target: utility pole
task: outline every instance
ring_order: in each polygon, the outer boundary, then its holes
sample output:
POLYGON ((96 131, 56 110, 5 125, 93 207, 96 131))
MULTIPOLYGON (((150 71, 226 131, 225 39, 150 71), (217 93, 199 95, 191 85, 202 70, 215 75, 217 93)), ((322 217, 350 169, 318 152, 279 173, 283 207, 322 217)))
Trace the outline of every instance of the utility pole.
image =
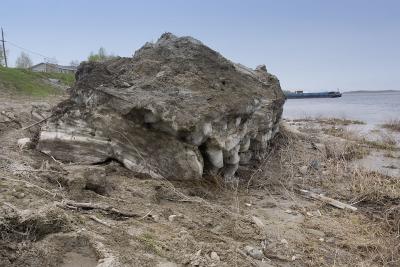
POLYGON ((7 58, 6 53, 5 46, 4 42, 5 44, 3 29, 1 26, 2 41, 3 48, 3 52, 5 61, 5 66, 8 67, 7 62, 7 58))

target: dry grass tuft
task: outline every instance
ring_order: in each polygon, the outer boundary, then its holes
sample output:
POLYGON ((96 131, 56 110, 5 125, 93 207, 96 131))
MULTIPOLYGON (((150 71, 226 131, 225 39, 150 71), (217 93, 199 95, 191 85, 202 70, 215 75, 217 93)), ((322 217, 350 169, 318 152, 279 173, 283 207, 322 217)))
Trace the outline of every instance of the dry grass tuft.
POLYGON ((342 145, 334 144, 328 145, 326 146, 326 150, 327 158, 330 159, 349 161, 363 158, 364 157, 369 154, 369 150, 364 146, 354 142, 349 141, 345 141, 342 145))
POLYGON ((393 119, 391 120, 390 120, 386 122, 381 126, 384 128, 389 129, 393 131, 400 132, 400 119, 393 119))
POLYGON ((383 204, 390 203, 397 200, 400 200, 400 180, 389 176, 386 176, 376 172, 371 172, 363 171, 355 168, 350 177, 349 184, 350 188, 351 196, 356 199, 369 203, 383 204))
POLYGON ((331 125, 342 125, 346 126, 351 125, 365 125, 366 123, 362 121, 358 120, 351 120, 343 118, 328 118, 324 120, 322 120, 322 124, 323 123, 331 125))
POLYGON ((352 141, 359 143, 360 145, 364 145, 370 148, 378 149, 383 150, 394 151, 398 149, 396 139, 391 135, 387 133, 380 133, 380 139, 375 140, 371 140, 361 135, 354 131, 344 128, 333 126, 329 128, 322 128, 322 133, 333 136, 352 141))
POLYGON ((389 208, 385 211, 385 219, 387 224, 391 231, 395 232, 398 239, 399 237, 400 239, 400 203, 399 205, 393 206, 389 208))
POLYGON ((298 134, 282 127, 282 131, 277 135, 273 143, 275 153, 259 169, 252 181, 251 187, 264 187, 268 193, 280 191, 291 197, 296 198, 296 189, 301 188, 320 191, 333 198, 359 207, 356 213, 350 213, 321 204, 320 208, 323 215, 319 217, 313 217, 305 221, 305 227, 318 229, 334 239, 334 247, 329 243, 301 242, 296 246, 301 247, 308 256, 304 261, 313 266, 400 266, 400 180, 377 173, 356 169, 351 162, 366 155, 372 146, 377 147, 379 143, 368 143, 354 132, 332 128, 336 135, 346 136, 343 141, 334 139, 332 143, 322 144, 318 138, 310 138, 302 133, 298 134), (310 162, 318 162, 319 168, 312 168, 310 162), (307 172, 300 171, 303 166, 307 166, 307 172))
POLYGON ((325 134, 337 137, 348 140, 353 140, 358 139, 359 135, 354 131, 348 130, 350 129, 340 127, 332 126, 333 127, 326 128, 322 128, 322 132, 325 134))
POLYGON ((344 118, 333 118, 327 117, 329 118, 319 117, 314 117, 316 118, 310 117, 306 117, 302 119, 294 119, 293 122, 313 122, 321 124, 330 125, 340 125, 344 126, 353 125, 365 125, 366 123, 362 121, 358 120, 352 120, 344 118))
POLYGON ((376 140, 369 140, 364 137, 360 139, 359 138, 359 142, 369 146, 369 147, 378 149, 392 151, 397 150, 397 142, 395 138, 391 135, 387 133, 381 133, 380 137, 382 137, 380 139, 376 140))
POLYGON ((30 210, 20 211, 13 207, 11 208, 1 209, 2 213, 0 217, 0 241, 15 240, 21 241, 24 240, 29 240, 34 241, 42 239, 48 234, 60 232, 65 230, 69 231, 69 219, 65 213, 63 213, 61 209, 51 206, 45 206, 40 209, 33 211, 30 210))
MULTIPOLYGON (((345 214, 337 212, 335 216, 323 217, 316 222, 311 220, 308 224, 308 227, 314 227, 335 238, 335 251, 332 252, 330 262, 325 261, 312 266, 398 266, 400 261, 399 254, 398 239, 389 232, 382 228, 382 224, 370 221, 368 217, 360 214, 348 213, 345 214)), ((318 261, 325 250, 330 251, 333 249, 325 245, 327 244, 320 243, 315 250, 323 250, 315 252, 318 261)))
POLYGON ((384 153, 384 155, 382 156, 389 158, 400 158, 400 157, 396 155, 391 151, 384 153))

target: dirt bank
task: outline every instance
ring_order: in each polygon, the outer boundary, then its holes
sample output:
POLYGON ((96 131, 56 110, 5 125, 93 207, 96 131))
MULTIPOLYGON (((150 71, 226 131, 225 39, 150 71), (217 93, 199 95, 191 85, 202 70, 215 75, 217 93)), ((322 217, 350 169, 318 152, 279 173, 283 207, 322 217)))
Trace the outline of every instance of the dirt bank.
POLYGON ((32 136, 34 127, 22 130, 40 119, 31 112, 44 113, 63 98, 35 101, 28 99, 12 99, 2 96, 0 110, 7 113, 0 124, 0 210, 0 266, 224 266, 399 266, 399 207, 400 183, 398 178, 351 167, 353 159, 365 156, 358 143, 331 137, 320 132, 285 130, 275 137, 275 145, 262 158, 261 167, 242 167, 237 171, 241 181, 237 188, 227 188, 218 176, 197 183, 170 181, 137 177, 118 163, 111 161, 89 166, 64 164, 26 146, 22 148, 16 143, 19 138, 32 136), (306 190, 333 198, 343 203, 354 205, 357 210, 339 209, 300 190, 306 190))

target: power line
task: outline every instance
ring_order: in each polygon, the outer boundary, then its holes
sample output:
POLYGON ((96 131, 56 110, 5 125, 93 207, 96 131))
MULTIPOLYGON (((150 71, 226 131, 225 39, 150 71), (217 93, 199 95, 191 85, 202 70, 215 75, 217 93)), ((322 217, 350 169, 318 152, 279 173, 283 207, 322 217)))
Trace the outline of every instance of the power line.
MULTIPOLYGON (((5 63, 7 67, 7 60, 4 43, 7 43, 15 47, 25 51, 31 54, 33 54, 39 56, 43 58, 45 63, 49 63, 60 64, 55 57, 50 57, 38 52, 32 50, 19 45, 15 43, 8 40, 5 40, 3 35, 1 42, 2 40, 3 44, 3 51, 5 59, 5 63), (54 59, 54 61, 51 60, 54 59)), ((2 33, 3 33, 3 29, 1 28, 2 33)))
POLYGON ((49 59, 51 58, 42 54, 31 50, 18 45, 8 40, 6 40, 4 41, 18 48, 26 51, 32 54, 33 54, 43 57, 45 59, 49 59))

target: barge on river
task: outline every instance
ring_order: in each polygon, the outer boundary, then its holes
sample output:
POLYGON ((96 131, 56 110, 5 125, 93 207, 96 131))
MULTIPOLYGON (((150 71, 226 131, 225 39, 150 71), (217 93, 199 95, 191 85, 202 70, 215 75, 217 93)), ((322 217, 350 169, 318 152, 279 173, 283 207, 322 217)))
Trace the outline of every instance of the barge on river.
POLYGON ((342 95, 339 91, 335 92, 335 91, 326 92, 310 93, 305 93, 302 91, 296 91, 294 92, 285 92, 287 99, 291 99, 308 98, 334 98, 341 97, 342 95))

